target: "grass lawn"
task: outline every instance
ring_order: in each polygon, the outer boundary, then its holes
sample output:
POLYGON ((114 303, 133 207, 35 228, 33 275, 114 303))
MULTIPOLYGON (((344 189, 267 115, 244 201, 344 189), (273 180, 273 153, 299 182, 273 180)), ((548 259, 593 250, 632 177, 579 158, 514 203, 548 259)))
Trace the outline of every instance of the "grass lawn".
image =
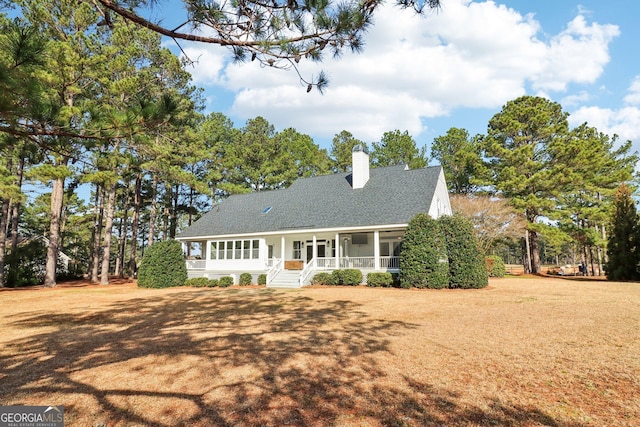
POLYGON ((362 426, 487 425, 530 426, 640 426, 640 284, 541 278, 529 279, 495 279, 484 290, 415 290, 330 287, 285 291, 256 288, 146 290, 130 284, 63 287, 51 290, 9 290, 0 292, 0 405, 64 405, 66 426, 222 426, 229 425, 362 426))

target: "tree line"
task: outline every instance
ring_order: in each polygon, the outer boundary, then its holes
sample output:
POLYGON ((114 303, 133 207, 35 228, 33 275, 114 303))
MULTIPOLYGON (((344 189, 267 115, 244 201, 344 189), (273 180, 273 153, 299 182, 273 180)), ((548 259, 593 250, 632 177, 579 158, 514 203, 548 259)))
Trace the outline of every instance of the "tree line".
MULTIPOLYGON (((193 85, 179 58, 162 46, 159 34, 117 14, 111 15, 91 2, 19 0, 10 3, 20 10, 21 18, 12 19, 0 12, 0 226, 0 283, 14 286, 41 274, 46 287, 56 285, 60 251, 71 256, 71 274, 88 274, 93 282, 107 283, 111 274, 134 275, 142 251, 156 241, 172 238, 182 228, 191 224, 201 213, 230 194, 286 188, 297 178, 349 170, 353 145, 365 144, 345 129, 334 136, 330 150, 320 149, 309 136, 290 128, 278 132, 263 118, 256 116, 239 129, 222 113, 203 114, 202 91, 193 85), (47 253, 39 253, 33 239, 43 237, 47 253), (78 196, 80 189, 91 188, 89 201, 78 196), (33 188, 48 190, 37 196, 26 197, 33 188)), ((591 264, 604 262, 607 230, 615 188, 631 179, 638 158, 630 152, 631 142, 622 143, 585 124, 571 130, 560 105, 539 97, 523 97, 507 103, 489 122, 486 135, 470 136, 466 130, 453 128, 433 141, 430 158, 406 131, 388 131, 370 147, 372 167, 406 164, 413 168, 426 166, 431 159, 443 165, 451 191, 458 196, 459 206, 470 199, 476 207, 481 197, 492 197, 483 214, 469 214, 487 225, 500 205, 505 216, 493 223, 497 232, 486 233, 486 251, 502 244, 520 245, 524 263, 531 272, 540 271, 540 251, 559 254, 568 246, 579 247, 580 257, 591 264), (519 221, 524 221, 521 235, 516 237, 519 221)), ((286 54, 295 60, 296 52, 286 54)))
POLYGON ((583 265, 585 274, 603 274, 607 260, 607 244, 615 192, 622 184, 633 182, 638 156, 631 152, 631 141, 622 142, 615 136, 606 135, 585 123, 572 129, 568 126, 568 115, 559 104, 541 97, 523 96, 507 103, 489 121, 486 134, 472 136, 464 129, 452 128, 446 134, 435 139, 432 148, 432 157, 443 165, 451 192, 457 196, 459 208, 475 221, 481 232, 489 219, 495 223, 483 231, 490 231, 487 236, 502 237, 505 231, 510 230, 507 240, 491 239, 487 249, 500 242, 516 247, 527 272, 541 273, 541 252, 558 263, 561 257, 583 265), (512 226, 522 220, 520 238, 515 238, 512 226), (501 204, 509 209, 497 212, 501 204))

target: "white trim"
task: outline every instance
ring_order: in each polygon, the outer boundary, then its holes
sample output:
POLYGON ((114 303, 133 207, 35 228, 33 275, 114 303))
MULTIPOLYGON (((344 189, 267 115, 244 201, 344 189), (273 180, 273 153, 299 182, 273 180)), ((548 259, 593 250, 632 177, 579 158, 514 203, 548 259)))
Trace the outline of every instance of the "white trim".
POLYGON ((281 230, 265 232, 260 232, 237 234, 216 235, 185 237, 176 237, 175 240, 182 241, 196 241, 209 239, 213 240, 220 239, 243 238, 253 236, 268 236, 279 235, 325 233, 326 232, 334 232, 369 231, 395 229, 401 230, 406 228, 409 224, 406 223, 402 224, 390 224, 384 225, 362 226, 351 227, 329 228, 317 229, 307 228, 291 230, 281 230))
POLYGON ((375 230, 374 233, 374 270, 380 270, 380 241, 379 230, 375 230))

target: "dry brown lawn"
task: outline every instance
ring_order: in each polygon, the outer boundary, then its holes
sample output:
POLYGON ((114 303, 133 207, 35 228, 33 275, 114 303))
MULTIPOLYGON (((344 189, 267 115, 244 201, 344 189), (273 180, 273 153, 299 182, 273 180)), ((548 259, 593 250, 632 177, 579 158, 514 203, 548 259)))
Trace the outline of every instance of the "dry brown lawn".
POLYGON ((128 284, 0 291, 0 405, 64 405, 67 426, 284 426, 428 426, 432 425, 581 426, 640 426, 640 284, 536 278, 494 279, 486 290, 445 291, 323 287, 289 291, 258 288, 144 290, 128 284))

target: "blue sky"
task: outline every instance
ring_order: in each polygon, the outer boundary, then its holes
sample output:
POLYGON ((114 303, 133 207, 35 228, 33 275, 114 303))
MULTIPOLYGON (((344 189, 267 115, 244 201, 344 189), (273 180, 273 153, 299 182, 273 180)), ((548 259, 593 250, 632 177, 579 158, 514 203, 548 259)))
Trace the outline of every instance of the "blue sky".
MULTIPOLYGON (((420 146, 430 146, 434 138, 445 133, 450 127, 464 127, 472 134, 485 132, 488 121, 506 102, 524 94, 544 96, 562 104, 573 126, 586 121, 607 134, 618 134, 622 140, 632 140, 636 149, 640 149, 640 62, 637 45, 640 40, 640 30, 634 19, 640 16, 640 2, 632 0, 584 1, 562 0, 514 0, 492 1, 442 0, 442 10, 422 18, 400 11, 389 3, 378 13, 375 24, 367 35, 365 51, 359 55, 346 54, 338 61, 328 59, 319 64, 306 62, 300 67, 303 75, 312 76, 323 70, 330 76, 331 83, 324 95, 314 91, 307 93, 294 72, 261 68, 254 63, 231 64, 228 50, 217 46, 198 44, 182 44, 184 51, 199 63, 189 67, 195 84, 205 89, 207 112, 223 112, 240 128, 250 117, 263 116, 279 130, 290 127, 309 135, 322 147, 328 148, 334 135, 343 130, 368 143, 379 140, 384 132, 397 129, 409 132, 420 146)), ((165 23, 172 21, 175 1, 155 9, 151 16, 164 17, 165 23)), ((167 46, 178 51, 170 40, 167 46)))

